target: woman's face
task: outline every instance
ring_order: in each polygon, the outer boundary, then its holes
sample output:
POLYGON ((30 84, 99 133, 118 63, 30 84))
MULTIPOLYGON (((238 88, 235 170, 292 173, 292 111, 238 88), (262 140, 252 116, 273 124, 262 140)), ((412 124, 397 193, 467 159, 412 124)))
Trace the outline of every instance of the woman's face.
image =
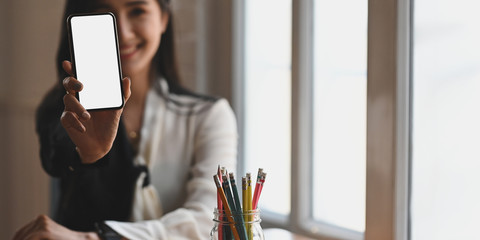
POLYGON ((121 61, 123 74, 129 76, 140 74, 148 74, 152 60, 160 44, 161 36, 165 30, 168 22, 168 14, 162 12, 158 3, 156 0, 99 0, 99 5, 95 8, 97 12, 111 12, 116 16, 121 61))

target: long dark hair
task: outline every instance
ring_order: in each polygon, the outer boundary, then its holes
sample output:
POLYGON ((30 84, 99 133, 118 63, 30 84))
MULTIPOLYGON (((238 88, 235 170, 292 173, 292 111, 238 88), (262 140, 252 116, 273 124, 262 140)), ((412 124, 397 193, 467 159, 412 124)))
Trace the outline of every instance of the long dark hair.
MULTIPOLYGON (((172 13, 170 5, 170 0, 157 0, 160 6, 162 12, 169 15, 169 21, 166 29, 161 38, 161 42, 152 62, 152 67, 157 71, 156 73, 166 79, 171 92, 184 92, 185 90, 181 85, 180 77, 179 77, 175 52, 173 21, 172 13)), ((62 65, 62 61, 71 59, 69 48, 68 35, 66 23, 66 20, 69 15, 77 13, 83 13, 92 12, 95 0, 68 0, 66 3, 63 19, 61 34, 60 44, 58 49, 56 62, 57 74, 59 79, 57 87, 63 89, 62 82, 63 79, 68 76, 63 69, 62 65)), ((159 83, 151 85, 156 88, 160 87, 159 83)))

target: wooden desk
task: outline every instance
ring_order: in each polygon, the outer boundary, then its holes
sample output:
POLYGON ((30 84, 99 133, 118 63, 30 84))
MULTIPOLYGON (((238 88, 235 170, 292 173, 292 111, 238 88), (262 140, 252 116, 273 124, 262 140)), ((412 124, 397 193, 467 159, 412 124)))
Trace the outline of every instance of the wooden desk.
POLYGON ((295 234, 283 229, 277 228, 267 228, 269 229, 264 229, 264 233, 265 239, 270 240, 280 239, 283 240, 314 240, 311 238, 309 238, 295 234))

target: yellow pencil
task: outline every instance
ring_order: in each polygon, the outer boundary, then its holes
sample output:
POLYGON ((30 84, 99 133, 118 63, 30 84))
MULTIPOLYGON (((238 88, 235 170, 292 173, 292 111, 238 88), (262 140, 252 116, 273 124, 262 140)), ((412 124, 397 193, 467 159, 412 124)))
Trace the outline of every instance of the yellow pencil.
POLYGON ((247 222, 248 222, 248 216, 246 215, 248 212, 247 187, 247 182, 246 177, 242 177, 242 202, 244 217, 244 221, 247 222))
POLYGON ((248 238, 249 240, 253 239, 253 235, 251 222, 253 222, 253 216, 251 215, 252 207, 252 190, 251 179, 251 175, 250 173, 246 173, 247 183, 247 188, 246 192, 247 200, 247 209, 248 217, 247 232, 248 238))
POLYGON ((226 196, 220 183, 220 181, 217 174, 213 176, 216 185, 217 187, 217 191, 219 192, 221 200, 223 204, 224 209, 226 213, 229 224, 234 236, 235 240, 240 240, 240 238, 236 228, 234 224, 234 221, 233 216, 226 198, 226 196))

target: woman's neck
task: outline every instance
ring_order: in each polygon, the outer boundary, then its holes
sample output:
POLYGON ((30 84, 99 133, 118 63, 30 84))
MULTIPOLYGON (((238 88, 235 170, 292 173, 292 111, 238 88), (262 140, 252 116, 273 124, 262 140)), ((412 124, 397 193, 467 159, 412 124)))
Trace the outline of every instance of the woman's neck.
POLYGON ((133 73, 130 77, 131 81, 131 96, 128 102, 127 103, 126 107, 131 106, 141 107, 144 104, 146 96, 150 87, 151 83, 152 74, 148 71, 141 71, 141 72, 134 74, 133 73))
POLYGON ((143 114, 146 100, 146 96, 149 90, 151 83, 151 79, 154 75, 149 73, 149 71, 144 71, 143 73, 133 74, 129 76, 131 80, 131 96, 126 104, 124 108, 123 115, 124 124, 133 144, 137 145, 140 135, 140 131, 143 119, 143 114))

